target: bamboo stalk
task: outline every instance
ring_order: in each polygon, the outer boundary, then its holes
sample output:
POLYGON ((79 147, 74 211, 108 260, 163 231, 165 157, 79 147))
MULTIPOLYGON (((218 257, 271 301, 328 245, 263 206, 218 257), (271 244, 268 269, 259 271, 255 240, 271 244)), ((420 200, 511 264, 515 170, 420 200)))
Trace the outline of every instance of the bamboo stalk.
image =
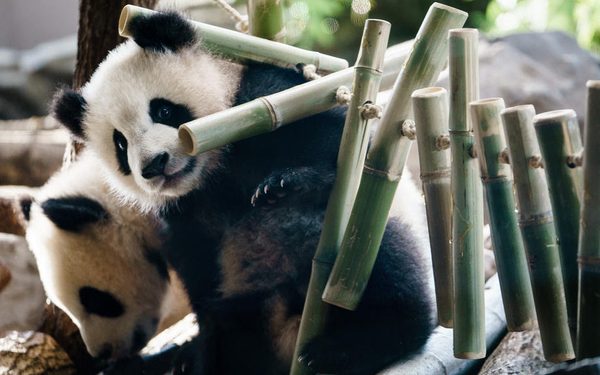
MULTIPOLYGON (((321 72, 333 72, 349 67, 346 60, 303 49, 234 31, 195 21, 189 21, 200 39, 207 49, 213 53, 241 62, 254 61, 273 64, 284 67, 294 67, 300 64, 312 64, 321 72)), ((124 37, 132 37, 129 26, 132 19, 139 17, 146 17, 156 13, 155 11, 127 4, 123 9, 119 21, 119 34, 124 37)))
MULTIPOLYGON (((354 69, 353 94, 347 113, 338 156, 336 178, 326 212, 318 250, 314 258, 320 257, 325 261, 313 261, 312 272, 294 357, 298 358, 302 346, 321 329, 327 318, 328 307, 319 299, 337 252, 336 243, 344 232, 352 203, 358 187, 360 175, 365 157, 368 143, 370 120, 361 114, 364 105, 375 101, 378 92, 382 74, 384 55, 388 40, 391 25, 387 21, 368 19, 365 25, 360 49, 354 69)), ((295 359, 290 370, 293 375, 305 373, 309 370, 295 359)))
POLYGON ((536 141, 532 121, 535 111, 532 104, 505 109, 501 114, 509 150, 511 164, 513 169, 519 216, 519 224, 527 256, 536 313, 539 324, 544 355, 547 361, 560 362, 575 358, 569 331, 558 247, 546 182, 543 173, 536 161, 539 154, 539 147, 536 141))
POLYGON ((554 216, 554 222, 560 245, 561 266, 567 307, 569 325, 573 341, 575 343, 577 319, 577 294, 578 272, 577 257, 579 232, 580 199, 582 192, 582 175, 581 168, 576 168, 574 164, 569 166, 567 161, 570 156, 579 155, 583 149, 576 115, 573 110, 559 110, 536 115, 533 120, 542 157, 544 161, 544 169, 550 192, 551 203, 554 216))
POLYGON ((492 239, 506 317, 508 331, 521 331, 533 328, 535 317, 532 294, 523 240, 520 235, 515 210, 516 206, 512 188, 513 182, 512 173, 508 164, 500 163, 500 155, 505 150, 506 144, 501 124, 500 112, 505 109, 504 102, 500 97, 470 102, 470 111, 475 131, 476 141, 479 146, 478 153, 481 175, 487 201, 490 220, 492 239))
POLYGON ((600 247, 600 216, 598 212, 600 206, 600 80, 587 82, 587 108, 585 134, 585 143, 583 163, 583 192, 579 244, 579 286, 577 340, 577 358, 583 358, 595 357, 600 355, 600 325, 597 320, 600 315, 600 247))
MULTIPOLYGON (((336 98, 336 93, 339 87, 351 85, 355 68, 349 68, 289 89, 270 95, 256 99, 244 104, 197 119, 180 126, 178 132, 181 144, 188 153, 192 155, 204 152, 247 138, 272 131, 300 119, 331 109, 339 104, 336 98)), ((384 60, 384 70, 380 88, 389 88, 403 66, 406 56, 400 53, 387 56, 384 60)))
POLYGON ((453 296, 452 291, 453 279, 451 237, 452 223, 452 204, 450 192, 450 149, 437 146, 439 137, 448 133, 448 115, 447 92, 444 88, 434 87, 415 90, 412 95, 412 99, 419 154, 420 173, 426 206, 427 218, 435 286, 438 321, 440 325, 450 328, 453 324, 453 296))
POLYGON ((286 29, 284 20, 282 0, 248 0, 248 13, 250 34, 254 36, 278 42, 285 43, 286 29))
POLYGON ((468 113, 468 103, 478 98, 478 55, 477 51, 478 33, 476 29, 459 29, 449 31, 449 71, 450 105, 449 125, 451 149, 451 187, 453 207, 452 242, 454 282, 454 355, 458 358, 469 359, 482 358, 486 355, 484 310, 484 289, 485 281, 483 255, 483 199, 477 159, 473 157, 474 139, 472 132, 472 126, 468 113))
POLYGON ((392 201, 412 142, 399 131, 399 125, 408 124, 411 107, 410 95, 416 89, 433 84, 436 80, 445 63, 447 54, 447 31, 457 25, 463 25, 467 14, 454 8, 435 3, 429 10, 415 39, 415 45, 403 71, 394 85, 392 97, 384 113, 374 137, 365 162, 360 185, 340 250, 323 295, 324 301, 346 309, 355 310, 367 285, 380 246, 392 201))

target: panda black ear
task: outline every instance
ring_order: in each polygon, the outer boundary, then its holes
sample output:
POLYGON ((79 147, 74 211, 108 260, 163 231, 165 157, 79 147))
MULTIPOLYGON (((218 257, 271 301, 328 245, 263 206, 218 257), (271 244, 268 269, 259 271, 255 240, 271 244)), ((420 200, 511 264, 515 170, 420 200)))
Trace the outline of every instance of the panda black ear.
POLYGON ((71 231, 78 231, 88 224, 97 222, 108 218, 108 214, 101 204, 96 201, 89 198, 78 196, 72 197, 48 199, 41 204, 42 209, 45 215, 58 227, 64 230, 71 231))
POLYGON ((74 90, 66 88, 58 91, 55 95, 52 103, 51 112, 54 117, 66 127, 70 130, 73 135, 83 140, 84 138, 83 124, 82 120, 86 110, 87 103, 81 94, 74 90))
POLYGON ((185 47, 192 46, 196 41, 196 36, 193 28, 189 21, 176 12, 171 11, 169 12, 160 12, 147 16, 140 16, 133 19, 129 25, 129 29, 135 42, 142 48, 158 52, 165 52, 169 50, 175 52, 185 47))

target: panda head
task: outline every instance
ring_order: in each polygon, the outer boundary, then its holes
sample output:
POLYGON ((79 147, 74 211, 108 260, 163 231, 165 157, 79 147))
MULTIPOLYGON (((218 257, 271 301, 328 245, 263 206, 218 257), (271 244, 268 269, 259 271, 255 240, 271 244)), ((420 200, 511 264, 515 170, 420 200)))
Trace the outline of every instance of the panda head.
POLYGON ((81 91, 63 90, 56 95, 53 105, 54 116, 101 158, 110 175, 110 182, 117 192, 146 208, 160 207, 200 186, 203 180, 219 163, 221 152, 215 151, 195 156, 187 155, 178 141, 177 128, 183 123, 230 107, 233 103, 241 72, 241 66, 214 57, 205 51, 188 21, 174 13, 158 13, 151 16, 137 18, 130 28, 134 38, 113 49, 81 91))
POLYGON ((43 285, 50 300, 69 315, 78 327, 89 352, 95 357, 116 358, 138 352, 155 333, 158 325, 168 312, 168 307, 164 303, 172 293, 182 294, 172 290, 166 264, 158 250, 161 242, 159 224, 147 215, 141 215, 130 207, 115 206, 94 167, 95 163, 88 163, 81 161, 55 176, 43 187, 35 198, 22 201, 22 210, 27 222, 26 236, 30 248, 34 253, 43 285))

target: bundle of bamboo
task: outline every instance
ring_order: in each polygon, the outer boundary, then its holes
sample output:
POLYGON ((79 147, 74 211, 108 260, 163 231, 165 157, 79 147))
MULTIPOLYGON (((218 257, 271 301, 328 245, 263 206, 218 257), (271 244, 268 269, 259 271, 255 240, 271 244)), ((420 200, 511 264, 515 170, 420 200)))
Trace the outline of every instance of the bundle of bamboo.
POLYGON ((534 108, 530 104, 506 109, 501 113, 515 179, 515 186, 519 211, 519 224, 529 263, 530 278, 545 358, 550 361, 560 362, 575 358, 569 330, 559 254, 547 186, 539 161, 539 147, 535 139, 533 127, 534 108))
POLYGON ((535 319, 532 294, 523 242, 518 229, 513 192, 513 184, 512 175, 509 165, 500 162, 502 152, 507 148, 501 124, 500 112, 504 109, 504 101, 499 98, 490 98, 477 101, 470 103, 470 111, 474 126, 479 151, 478 155, 480 163, 481 177, 485 190, 490 219, 491 233, 505 312, 509 331, 521 331, 533 328, 535 319))

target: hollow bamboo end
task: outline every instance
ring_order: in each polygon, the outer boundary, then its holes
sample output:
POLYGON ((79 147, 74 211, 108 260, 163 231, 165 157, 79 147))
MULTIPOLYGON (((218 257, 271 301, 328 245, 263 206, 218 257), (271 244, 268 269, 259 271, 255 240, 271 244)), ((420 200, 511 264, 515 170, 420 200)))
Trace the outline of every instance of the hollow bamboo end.
POLYGON ((554 124, 558 123, 567 122, 572 119, 576 119, 576 114, 574 110, 570 109, 560 109, 562 110, 557 110, 545 112, 535 115, 533 119, 534 126, 543 126, 549 124, 554 124))
POLYGON ((508 324, 508 331, 511 332, 518 332, 527 331, 535 328, 536 326, 536 321, 533 319, 531 319, 526 321, 519 324, 508 324))
POLYGON ((575 358, 575 357, 574 353, 570 352, 571 353, 561 353, 548 355, 544 355, 544 357, 547 361, 555 363, 560 363, 568 361, 575 358))
POLYGON ((592 89, 600 90, 600 80, 590 80, 586 82, 586 87, 592 89))
POLYGON ((326 287, 322 296, 322 300, 327 303, 347 310, 353 311, 357 308, 361 298, 356 298, 356 295, 350 290, 333 290, 330 288, 326 287))
POLYGON ((515 106, 504 109, 500 113, 501 117, 503 118, 505 127, 509 127, 513 126, 516 127, 529 122, 536 114, 534 106, 530 104, 523 105, 515 106))
POLYGON ((178 130, 178 136, 180 140, 180 144, 181 144, 185 152, 190 155, 196 155, 198 152, 197 144, 197 140, 195 135, 190 128, 185 125, 181 125, 178 130))
POLYGON ((441 87, 428 87, 424 88, 415 90, 412 94, 412 98, 419 99, 423 98, 424 99, 428 98, 441 97, 447 94, 447 90, 445 88, 441 87))
POLYGON ((134 6, 130 5, 125 5, 121 11, 118 23, 118 31, 120 36, 125 37, 131 37, 131 33, 129 31, 128 27, 127 27, 130 20, 130 17, 134 6))
POLYGON ((482 352, 461 352, 457 353, 457 352, 454 353, 454 357, 460 359, 478 359, 485 358, 486 354, 485 350, 482 352))
POLYGON ((437 9, 445 11, 456 14, 462 16, 466 18, 468 17, 468 13, 459 9, 443 4, 436 2, 431 5, 430 9, 437 9))
POLYGON ((478 38, 479 34, 479 33, 478 29, 472 28, 456 28, 454 29, 450 29, 448 34, 450 38, 468 39, 477 38, 478 38))
POLYGON ((473 101, 469 103, 469 106, 476 108, 483 107, 481 108, 498 107, 504 107, 504 100, 501 98, 496 97, 494 98, 487 98, 473 101))

